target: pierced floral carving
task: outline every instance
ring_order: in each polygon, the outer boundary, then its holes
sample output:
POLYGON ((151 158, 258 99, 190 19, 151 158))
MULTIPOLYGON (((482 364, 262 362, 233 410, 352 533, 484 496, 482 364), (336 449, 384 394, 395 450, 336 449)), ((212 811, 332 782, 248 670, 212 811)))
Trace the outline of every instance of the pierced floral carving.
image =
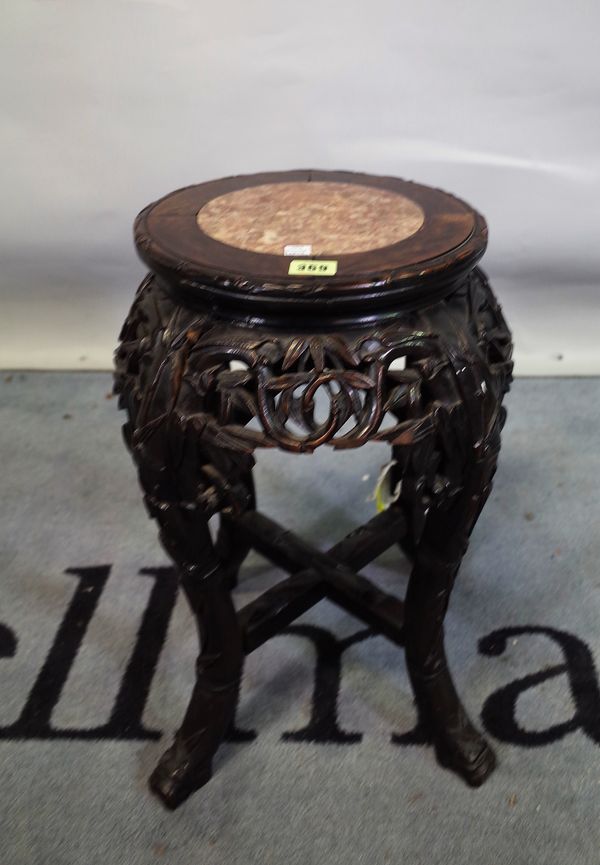
POLYGON ((255 448, 274 447, 307 453, 324 444, 339 448, 359 447, 367 441, 388 442, 401 457, 402 473, 414 486, 414 497, 451 495, 459 483, 466 442, 483 441, 496 427, 501 399, 511 380, 511 337, 485 277, 476 269, 448 299, 398 317, 388 324, 335 332, 301 334, 239 326, 176 304, 152 275, 143 282, 122 332, 117 357, 116 388, 130 412, 129 441, 146 466, 153 464, 158 474, 161 459, 187 460, 190 470, 188 500, 198 501, 191 477, 202 475, 201 489, 206 490, 206 465, 210 463, 222 477, 219 496, 231 495, 231 481, 250 469, 255 448))

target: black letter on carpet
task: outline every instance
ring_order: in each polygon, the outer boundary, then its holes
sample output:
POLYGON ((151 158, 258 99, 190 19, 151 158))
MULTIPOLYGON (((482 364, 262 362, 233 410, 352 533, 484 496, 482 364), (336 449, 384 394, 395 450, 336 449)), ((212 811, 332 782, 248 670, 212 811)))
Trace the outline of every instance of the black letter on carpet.
POLYGON ((302 741, 316 743, 353 744, 362 740, 362 734, 357 732, 346 732, 339 727, 337 715, 337 704, 341 678, 341 661, 343 653, 347 648, 372 636, 373 632, 370 628, 364 629, 341 641, 328 631, 315 625, 292 625, 281 633, 306 637, 314 644, 316 651, 315 676, 310 720, 306 727, 296 731, 290 731, 282 733, 282 739, 289 741, 302 741))
POLYGON ((79 577, 79 584, 57 632, 45 662, 34 684, 19 718, 11 725, 0 729, 0 739, 83 739, 152 740, 160 738, 162 732, 144 728, 142 717, 156 667, 164 642, 178 590, 178 580, 174 569, 169 567, 144 569, 141 573, 154 577, 155 582, 137 634, 136 641, 119 689, 111 715, 107 723, 94 728, 72 729, 55 729, 51 724, 51 715, 60 698, 64 686, 109 575, 111 565, 70 569, 66 572, 79 577))
POLYGON ((585 643, 569 633, 548 627, 534 626, 500 628, 480 640, 479 649, 482 654, 489 656, 500 656, 506 649, 508 640, 518 636, 536 634, 544 635, 557 642, 563 653, 564 663, 551 666, 510 683, 488 697, 482 711, 482 720, 487 730, 499 740, 522 746, 531 747, 545 745, 561 739, 568 733, 580 729, 595 743, 600 744, 600 692, 592 654, 585 643), (569 720, 540 731, 529 731, 522 728, 516 720, 516 709, 518 697, 527 690, 563 673, 567 677, 572 697, 576 710, 574 716, 569 720))

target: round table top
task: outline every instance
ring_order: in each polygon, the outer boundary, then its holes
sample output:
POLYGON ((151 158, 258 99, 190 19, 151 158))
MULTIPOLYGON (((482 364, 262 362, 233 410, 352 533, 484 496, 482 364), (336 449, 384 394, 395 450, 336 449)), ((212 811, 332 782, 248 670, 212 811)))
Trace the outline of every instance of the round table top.
POLYGON ((354 173, 305 170, 229 177, 177 190, 145 208, 136 219, 135 238, 138 251, 150 268, 189 296, 226 302, 267 303, 306 304, 310 298, 340 304, 380 301, 415 302, 441 292, 474 265, 486 248, 487 231, 484 219, 469 205, 446 192, 396 178, 354 173))

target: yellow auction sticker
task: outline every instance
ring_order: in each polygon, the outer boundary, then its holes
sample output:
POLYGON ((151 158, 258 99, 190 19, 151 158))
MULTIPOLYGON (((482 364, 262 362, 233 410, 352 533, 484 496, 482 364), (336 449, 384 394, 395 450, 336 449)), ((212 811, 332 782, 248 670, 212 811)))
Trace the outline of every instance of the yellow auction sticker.
POLYGON ((289 275, 310 276, 332 276, 336 274, 338 264, 337 260, 322 260, 300 259, 295 259, 290 262, 288 273, 289 275))

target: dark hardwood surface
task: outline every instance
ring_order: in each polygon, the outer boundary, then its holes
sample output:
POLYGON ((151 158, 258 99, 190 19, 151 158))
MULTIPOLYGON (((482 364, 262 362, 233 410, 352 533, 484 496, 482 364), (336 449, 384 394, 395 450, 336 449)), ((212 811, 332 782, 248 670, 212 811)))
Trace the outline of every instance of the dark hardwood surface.
POLYGON ((420 303, 426 298, 450 293, 455 285, 483 254, 487 241, 487 226, 482 216, 465 202, 443 191, 396 178, 338 171, 301 170, 229 177, 180 189, 146 207, 138 216, 135 225, 135 242, 141 258, 176 293, 189 302, 207 303, 228 308, 260 309, 259 315, 273 308, 280 314, 282 301, 292 312, 304 312, 318 302, 331 310, 360 306, 364 316, 366 303, 371 307, 420 303), (336 255, 300 256, 318 260, 335 258, 338 272, 330 277, 300 277, 287 275, 291 257, 251 251, 221 242, 202 231, 196 220, 198 211, 211 200, 241 189, 276 183, 309 183, 318 181, 360 185, 400 194, 419 205, 425 214, 424 224, 412 236, 391 245, 361 252, 336 255))

